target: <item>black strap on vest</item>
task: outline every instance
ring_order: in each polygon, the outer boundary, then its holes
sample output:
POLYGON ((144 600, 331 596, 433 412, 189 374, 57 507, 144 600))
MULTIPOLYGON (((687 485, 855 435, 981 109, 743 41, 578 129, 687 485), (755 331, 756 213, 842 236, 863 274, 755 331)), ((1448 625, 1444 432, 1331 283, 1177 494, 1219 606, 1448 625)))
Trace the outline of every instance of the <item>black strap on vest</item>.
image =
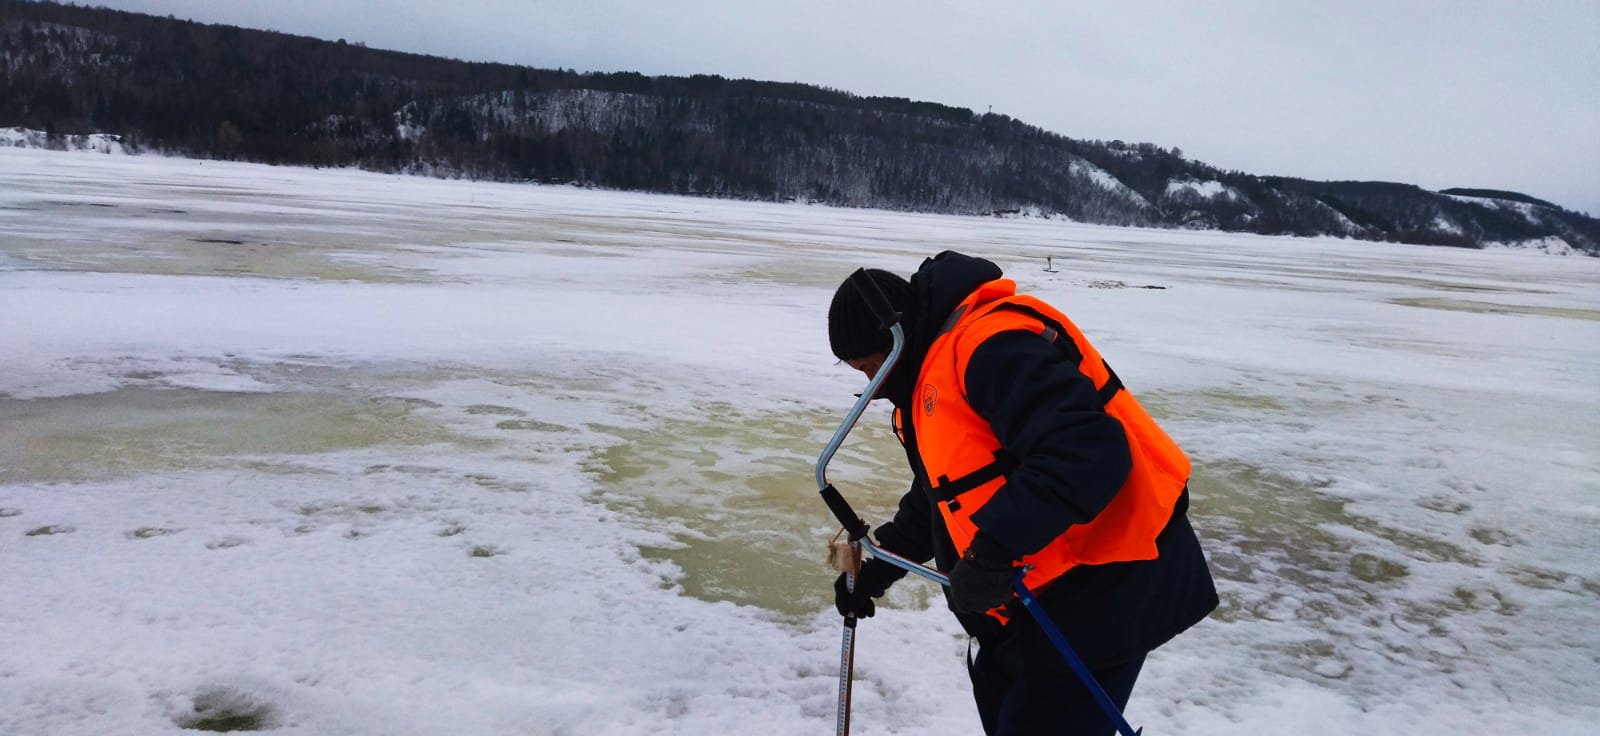
POLYGON ((931 489, 936 501, 951 501, 951 511, 959 509, 954 499, 958 496, 1012 472, 1020 465, 1020 461, 1002 448, 995 451, 993 461, 953 481, 946 475, 941 475, 931 489))
MULTIPOLYGON (((1046 326, 1040 334, 1066 354, 1075 365, 1082 364, 1083 354, 1064 327, 1043 313, 1031 307, 1007 302, 996 306, 996 310, 1002 309, 1021 312, 1035 318, 1046 326)), ((1124 386, 1120 379, 1102 357, 1102 364, 1108 375, 1106 383, 1097 388, 1102 410, 1124 386)))
MULTIPOLYGON (((1002 448, 995 451, 993 461, 955 480, 941 475, 931 489, 936 501, 948 501, 952 511, 959 509, 956 497, 1008 474, 1020 466, 1020 461, 1002 448)), ((1039 334, 1070 358, 1074 366, 1082 364, 1083 354, 1062 325, 1043 313, 1031 307, 1007 302, 996 306, 995 310, 1005 309, 1024 313, 1041 322, 1046 328, 1039 334)), ((1106 383, 1097 388, 1101 411, 1124 386, 1118 376, 1102 358, 1102 363, 1108 375, 1106 383)), ((942 329, 947 332, 964 313, 964 309, 957 311, 942 329)))

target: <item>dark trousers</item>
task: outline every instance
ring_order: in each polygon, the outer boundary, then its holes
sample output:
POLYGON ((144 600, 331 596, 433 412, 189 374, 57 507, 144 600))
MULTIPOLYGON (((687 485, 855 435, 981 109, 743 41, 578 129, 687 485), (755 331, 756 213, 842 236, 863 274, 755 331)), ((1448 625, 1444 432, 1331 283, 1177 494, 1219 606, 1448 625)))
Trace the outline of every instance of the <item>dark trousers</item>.
MULTIPOLYGON (((1106 736, 1115 733, 1115 725, 1054 647, 1031 637, 1001 642, 998 646, 982 648, 968 663, 974 696, 985 733, 991 736, 1106 736)), ((1145 659, 1143 654, 1129 661, 1095 670, 1092 674, 1120 710, 1125 708, 1145 659)))

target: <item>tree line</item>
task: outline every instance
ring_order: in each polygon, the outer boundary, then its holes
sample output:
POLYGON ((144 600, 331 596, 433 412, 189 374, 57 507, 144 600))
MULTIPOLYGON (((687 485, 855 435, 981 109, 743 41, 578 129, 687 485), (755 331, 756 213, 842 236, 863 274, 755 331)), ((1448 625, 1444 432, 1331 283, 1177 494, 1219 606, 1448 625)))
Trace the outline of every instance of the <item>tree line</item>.
POLYGON ((860 96, 824 87, 697 75, 684 77, 582 72, 464 61, 366 48, 362 45, 102 9, 24 0, 0 0, 0 126, 26 126, 52 134, 118 133, 133 147, 186 155, 294 165, 352 166, 375 170, 768 200, 806 200, 834 205, 967 214, 1033 212, 1104 224, 1209 228, 1268 234, 1325 235, 1468 247, 1553 237, 1600 255, 1600 222, 1523 195, 1489 190, 1431 192, 1409 185, 1378 182, 1318 182, 1221 170, 1152 144, 1071 139, 999 114, 901 98, 860 96))

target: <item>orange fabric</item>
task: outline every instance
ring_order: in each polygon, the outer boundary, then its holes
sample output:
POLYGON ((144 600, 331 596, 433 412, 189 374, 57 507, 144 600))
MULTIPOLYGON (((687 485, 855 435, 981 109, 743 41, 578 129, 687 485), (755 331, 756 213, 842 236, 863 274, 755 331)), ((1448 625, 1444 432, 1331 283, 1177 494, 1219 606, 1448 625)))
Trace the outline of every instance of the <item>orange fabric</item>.
MULTIPOLYGON (((1043 333, 1049 326, 1028 314, 998 307, 1007 303, 1029 307, 1057 322, 1083 356, 1078 368, 1100 390, 1112 376, 1098 352, 1063 314, 1036 298, 1016 295, 1014 281, 1000 279, 984 284, 959 306, 957 322, 934 340, 924 359, 911 409, 916 446, 937 497, 941 486, 959 480, 995 462, 995 454, 1001 447, 989 425, 967 404, 963 377, 976 346, 1000 332, 1018 330, 1043 333)), ((1128 391, 1120 389, 1106 406, 1106 411, 1124 425, 1133 461, 1131 472, 1111 503, 1089 523, 1074 525, 1040 551, 1022 559, 1033 568, 1024 580, 1033 589, 1078 565, 1154 559, 1157 555, 1155 540, 1168 521, 1189 477, 1190 462, 1180 448, 1168 437, 1128 391)), ((970 517, 1005 486, 1002 476, 937 504, 957 551, 964 554, 978 530, 970 517)))

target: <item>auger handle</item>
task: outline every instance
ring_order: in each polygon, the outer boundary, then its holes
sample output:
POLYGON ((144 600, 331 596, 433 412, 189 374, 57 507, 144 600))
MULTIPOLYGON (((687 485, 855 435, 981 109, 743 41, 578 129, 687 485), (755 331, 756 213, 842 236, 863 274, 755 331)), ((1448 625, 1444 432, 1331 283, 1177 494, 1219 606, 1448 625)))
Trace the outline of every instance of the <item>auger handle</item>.
POLYGON ((879 321, 881 329, 887 330, 900 321, 901 314, 894 309, 882 291, 881 287, 873 280, 865 268, 858 268, 848 279, 859 294, 863 297, 872 313, 879 321))
POLYGON ((861 542, 868 532, 869 527, 853 510, 837 489, 830 483, 819 491, 825 503, 845 531, 850 542, 861 542))

